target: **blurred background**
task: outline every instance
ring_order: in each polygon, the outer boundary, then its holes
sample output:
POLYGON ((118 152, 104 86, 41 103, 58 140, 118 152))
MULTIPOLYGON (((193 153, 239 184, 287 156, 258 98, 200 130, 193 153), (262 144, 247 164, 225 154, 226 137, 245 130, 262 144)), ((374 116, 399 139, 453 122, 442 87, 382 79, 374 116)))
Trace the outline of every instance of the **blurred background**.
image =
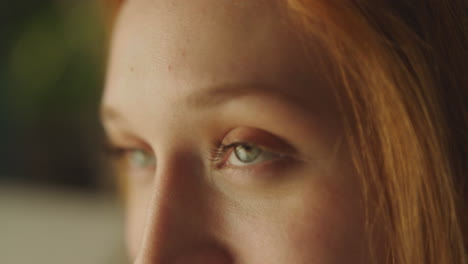
POLYGON ((105 70, 106 55, 112 20, 117 4, 116 0, 0 0, 0 264, 40 263, 88 263, 126 263, 123 244, 122 209, 102 151, 102 130, 99 124, 98 111, 105 70))

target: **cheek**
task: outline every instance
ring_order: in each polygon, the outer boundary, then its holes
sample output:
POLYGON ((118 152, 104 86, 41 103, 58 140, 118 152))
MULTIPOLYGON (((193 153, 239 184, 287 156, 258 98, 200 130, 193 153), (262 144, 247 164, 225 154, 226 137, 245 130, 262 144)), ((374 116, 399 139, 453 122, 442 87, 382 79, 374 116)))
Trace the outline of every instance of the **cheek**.
POLYGON ((298 208, 304 212, 300 218, 290 220, 288 226, 289 248, 292 250, 296 249, 298 258, 296 263, 346 263, 350 264, 355 263, 364 263, 362 258, 365 245, 363 236, 364 232, 364 223, 360 207, 354 199, 342 199, 342 197, 337 197, 324 195, 320 207, 298 208))
POLYGON ((338 191, 335 187, 322 185, 309 191, 298 192, 298 194, 270 205, 261 206, 249 213, 238 214, 233 211, 227 215, 230 228, 229 239, 237 252, 240 263, 312 263, 328 264, 351 263, 363 263, 363 249, 365 249, 362 210, 358 200, 359 195, 353 190, 344 190, 338 191))

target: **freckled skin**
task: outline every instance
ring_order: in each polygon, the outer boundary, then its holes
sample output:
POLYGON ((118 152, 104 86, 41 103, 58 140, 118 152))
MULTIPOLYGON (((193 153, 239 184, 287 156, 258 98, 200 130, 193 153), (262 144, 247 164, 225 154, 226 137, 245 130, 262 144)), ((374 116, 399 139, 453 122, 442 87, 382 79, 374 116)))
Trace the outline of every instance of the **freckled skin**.
POLYGON ((294 32, 276 1, 180 0, 128 0, 122 10, 114 33, 103 105, 118 110, 126 120, 121 122, 104 122, 109 134, 130 133, 152 150, 157 158, 157 168, 149 180, 141 180, 136 173, 128 175, 127 224, 127 241, 130 254, 135 263, 228 263, 259 264, 299 263, 317 264, 366 263, 366 250, 359 184, 344 145, 337 149, 336 143, 343 133, 334 99, 329 88, 320 76, 326 75, 328 70, 307 62, 294 32), (206 156, 208 143, 234 127, 256 127, 286 139, 298 152, 296 165, 287 164, 274 170, 266 167, 260 175, 248 176, 240 174, 213 171, 206 156), (269 99, 259 96, 252 96, 235 100, 216 109, 204 110, 189 109, 184 102, 188 95, 226 83, 268 83, 274 85, 277 91, 297 99, 296 104, 286 103, 284 98, 269 99))

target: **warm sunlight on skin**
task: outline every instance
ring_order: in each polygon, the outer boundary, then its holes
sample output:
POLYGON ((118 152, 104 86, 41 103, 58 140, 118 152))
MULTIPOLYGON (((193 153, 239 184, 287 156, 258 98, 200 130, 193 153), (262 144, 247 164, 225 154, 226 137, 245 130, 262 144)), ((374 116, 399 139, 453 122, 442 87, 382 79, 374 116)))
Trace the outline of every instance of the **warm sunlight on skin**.
POLYGON ((120 152, 121 169, 128 181, 127 220, 127 238, 130 255, 136 263, 231 263, 258 264, 295 263, 320 264, 365 263, 366 249, 359 185, 359 181, 353 172, 346 146, 340 144, 343 134, 337 109, 330 89, 320 76, 328 75, 329 70, 307 62, 290 24, 274 1, 208 0, 179 1, 169 0, 130 0, 123 7, 115 29, 103 105, 103 121, 111 142, 120 152))

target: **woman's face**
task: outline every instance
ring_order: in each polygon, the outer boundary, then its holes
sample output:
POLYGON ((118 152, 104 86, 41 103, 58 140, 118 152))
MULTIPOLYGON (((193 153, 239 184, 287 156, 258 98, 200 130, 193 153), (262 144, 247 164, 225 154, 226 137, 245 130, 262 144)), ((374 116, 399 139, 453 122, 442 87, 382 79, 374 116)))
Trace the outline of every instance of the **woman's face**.
POLYGON ((330 87, 325 80, 331 73, 325 66, 319 52, 306 56, 292 29, 291 24, 275 1, 247 0, 129 0, 122 9, 114 35, 106 88, 103 101, 103 120, 112 144, 119 149, 120 172, 124 173, 127 180, 127 239, 130 255, 138 263, 269 263, 318 263, 323 264, 360 263, 364 262, 365 248, 359 182, 354 173, 345 146, 340 144, 343 133, 336 104, 330 87))

